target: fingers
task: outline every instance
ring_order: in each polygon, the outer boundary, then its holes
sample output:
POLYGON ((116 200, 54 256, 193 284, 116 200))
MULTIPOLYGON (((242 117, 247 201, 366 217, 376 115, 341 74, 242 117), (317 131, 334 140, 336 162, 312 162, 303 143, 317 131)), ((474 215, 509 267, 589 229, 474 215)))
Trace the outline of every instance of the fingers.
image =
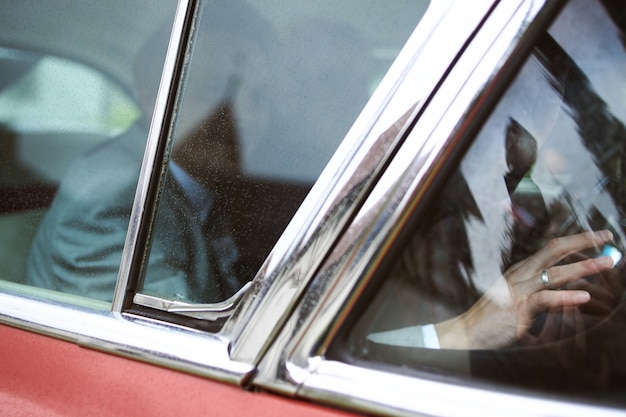
POLYGON ((531 313, 531 315, 535 316, 542 312, 553 308, 572 307, 578 306, 586 303, 590 301, 591 297, 588 292, 580 290, 576 290, 554 291, 544 290, 535 293, 530 296, 527 301, 528 305, 528 309, 531 313))
POLYGON ((522 293, 536 292, 545 289, 557 289, 566 284, 587 276, 609 269, 613 266, 613 261, 607 257, 593 258, 560 266, 554 266, 566 257, 584 250, 600 246, 613 239, 612 233, 607 230, 594 232, 587 232, 574 235, 555 238, 549 241, 546 246, 525 261, 518 263, 507 271, 509 282, 518 286, 522 293), (547 277, 543 271, 547 272, 547 277))
MULTIPOLYGON (((573 256, 576 261, 561 265, 559 263, 567 257, 589 249, 599 247, 613 239, 612 233, 607 230, 595 232, 587 232, 553 239, 541 250, 525 260, 518 262, 506 271, 503 280, 499 280, 470 310, 474 316, 492 318, 495 314, 488 314, 490 310, 498 311, 502 321, 509 323, 509 328, 517 329, 517 334, 513 336, 508 333, 497 336, 508 342, 511 337, 519 339, 527 336, 535 319, 540 313, 552 310, 561 310, 569 308, 577 308, 590 302, 591 298, 591 286, 573 285, 585 277, 589 277, 611 269, 615 263, 610 257, 586 258, 582 256, 573 256), (498 303, 491 302, 492 298, 502 301, 498 303), (511 327, 510 322, 518 324, 511 327)), ((557 322, 551 324, 558 326, 552 329, 559 335, 566 331, 571 333, 574 328, 574 335, 581 325, 583 316, 579 311, 573 311, 576 316, 568 317, 568 322, 561 322, 565 327, 559 328, 557 322)), ((604 306, 592 306, 596 309, 604 306)), ((494 329, 488 329, 489 333, 494 329)))
MULTIPOLYGON (((605 256, 597 258, 592 258, 577 262, 565 265, 554 266, 546 270, 548 281, 552 289, 557 289, 587 276, 594 275, 613 267, 613 262, 612 258, 605 256)), ((542 280, 537 280, 537 286, 545 286, 542 280)))
POLYGON ((609 257, 604 256, 597 258, 589 258, 584 260, 563 265, 554 266, 550 268, 537 272, 532 267, 527 271, 522 271, 516 276, 510 277, 510 282, 512 283, 515 294, 519 296, 524 296, 544 290, 556 290, 561 289, 568 284, 573 283, 589 276, 597 274, 604 271, 609 270, 613 267, 613 260, 609 257))
POLYGON ((611 232, 606 229, 601 231, 580 233, 575 235, 559 237, 550 240, 544 248, 535 254, 535 260, 541 269, 547 268, 557 263, 566 256, 580 251, 597 247, 612 240, 613 236, 611 232))
POLYGON ((543 248, 533 255, 525 260, 517 263, 509 268, 507 272, 510 282, 515 283, 521 283, 526 280, 532 275, 536 274, 555 265, 568 256, 574 255, 584 250, 592 248, 596 248, 612 240, 613 236, 611 232, 607 230, 581 233, 552 239, 543 248))

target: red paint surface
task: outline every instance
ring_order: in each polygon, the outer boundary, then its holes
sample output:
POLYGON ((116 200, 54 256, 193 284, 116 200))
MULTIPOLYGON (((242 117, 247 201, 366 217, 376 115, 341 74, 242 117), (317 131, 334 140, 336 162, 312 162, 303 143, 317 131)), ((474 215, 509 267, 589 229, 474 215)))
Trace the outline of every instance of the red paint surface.
POLYGON ((0 324, 0 415, 16 417, 59 416, 147 416, 188 417, 192 416, 315 417, 336 417, 353 415, 328 408, 272 394, 245 391, 238 387, 133 360, 80 347, 75 344, 5 326, 0 324))

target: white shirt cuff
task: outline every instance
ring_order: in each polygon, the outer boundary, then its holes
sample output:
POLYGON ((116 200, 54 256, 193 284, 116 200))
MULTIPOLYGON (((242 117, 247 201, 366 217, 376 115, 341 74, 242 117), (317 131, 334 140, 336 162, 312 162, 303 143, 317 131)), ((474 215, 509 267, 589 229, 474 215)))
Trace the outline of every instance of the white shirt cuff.
POLYGON ((440 349, 440 345, 437 333, 434 324, 428 324, 408 327, 392 330, 375 333, 368 335, 367 339, 376 343, 398 346, 409 347, 417 347, 435 349, 440 349))
POLYGON ((429 325, 422 326, 422 330, 424 347, 434 349, 440 349, 440 344, 437 332, 434 324, 427 324, 429 325))

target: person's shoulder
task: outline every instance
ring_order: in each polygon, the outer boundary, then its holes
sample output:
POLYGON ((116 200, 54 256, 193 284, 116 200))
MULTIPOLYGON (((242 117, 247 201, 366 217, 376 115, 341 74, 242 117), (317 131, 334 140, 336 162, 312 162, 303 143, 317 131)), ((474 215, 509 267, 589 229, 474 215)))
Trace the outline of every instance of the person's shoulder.
POLYGON ((121 135, 101 143, 80 157, 71 164, 61 182, 59 190, 59 195, 70 194, 77 200, 92 200, 122 192, 126 193, 128 188, 134 189, 138 179, 147 137, 147 132, 139 127, 134 126, 121 135))
POLYGON ((148 133, 147 129, 138 124, 134 124, 127 130, 123 133, 100 144, 89 150, 81 157, 76 161, 74 165, 95 166, 102 169, 107 170, 114 167, 124 168, 133 166, 142 161, 148 133))

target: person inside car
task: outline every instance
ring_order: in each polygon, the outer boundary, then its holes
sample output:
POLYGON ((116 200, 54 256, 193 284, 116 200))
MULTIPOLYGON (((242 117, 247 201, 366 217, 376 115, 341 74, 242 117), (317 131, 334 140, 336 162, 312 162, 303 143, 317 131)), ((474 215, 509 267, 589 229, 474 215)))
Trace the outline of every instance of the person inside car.
MULTIPOLYGON (((158 228, 152 242, 143 292, 180 300, 207 302, 223 301, 244 284, 236 274, 237 248, 232 238, 227 216, 216 207, 220 181, 239 171, 239 142, 243 136, 261 135, 266 118, 262 102, 256 101, 257 87, 255 83, 267 72, 262 63, 263 50, 271 44, 272 28, 258 13, 238 1, 202 4, 185 92, 175 128, 172 158, 157 216, 158 228)), ((121 136, 92 149, 69 168, 50 207, 38 230, 29 257, 27 282, 32 285, 106 301, 112 301, 148 132, 148 118, 151 114, 169 36, 169 28, 157 32, 140 53, 135 66, 137 90, 144 117, 121 136)))
MULTIPOLYGON (((615 308, 623 289, 616 260, 604 253, 590 257, 589 253, 613 242, 615 237, 610 230, 585 231, 584 225, 569 223, 563 215, 572 216, 570 211, 554 202, 549 206, 540 197, 519 196, 515 189, 537 160, 537 144, 535 139, 517 120, 509 119, 504 137, 506 169, 502 179, 510 199, 508 212, 512 219, 507 241, 511 248, 504 262, 506 270, 482 290, 478 289, 467 231, 469 218, 483 219, 481 213, 464 176, 459 171, 453 174, 427 225, 414 235, 391 274, 395 279, 407 282, 420 296, 417 316, 429 317, 431 324, 402 326, 368 334, 366 339, 375 343, 395 346, 474 350, 509 348, 520 344, 535 345, 565 337, 565 333, 573 335, 581 330, 574 328, 583 322, 589 328, 615 308), (564 230, 562 224, 570 224, 573 230, 564 230)), ((389 316, 400 318, 399 312, 389 316)))

